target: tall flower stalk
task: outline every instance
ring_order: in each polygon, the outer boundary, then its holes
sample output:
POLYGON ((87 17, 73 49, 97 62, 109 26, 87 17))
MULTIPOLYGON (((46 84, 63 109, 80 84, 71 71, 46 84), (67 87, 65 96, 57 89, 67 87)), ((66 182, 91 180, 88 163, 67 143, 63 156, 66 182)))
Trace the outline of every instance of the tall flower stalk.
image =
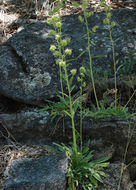
MULTIPOLYGON (((71 49, 65 48, 68 44, 71 41, 69 40, 71 39, 67 38, 62 39, 62 35, 61 28, 62 25, 61 20, 59 16, 52 16, 52 18, 47 19, 47 23, 50 24, 52 24, 55 30, 51 30, 50 33, 50 34, 55 36, 55 39, 57 43, 57 46, 53 45, 50 46, 50 49, 53 53, 56 59, 56 64, 60 65, 59 66, 60 78, 61 88, 61 92, 64 99, 64 97, 63 82, 63 77, 64 77, 66 84, 68 92, 69 102, 69 114, 67 111, 63 111, 69 116, 70 116, 72 124, 73 142, 73 149, 76 156, 77 154, 77 146, 76 135, 76 131, 75 127, 74 118, 75 112, 74 112, 72 99, 71 92, 71 85, 67 69, 66 58, 67 55, 71 55, 72 51, 71 49), (64 70, 64 74, 62 73, 62 69, 64 70)), ((71 79, 73 79, 73 77, 76 73, 76 69, 74 69, 70 71, 72 75, 71 79)))
POLYGON ((115 112, 117 109, 117 74, 116 63, 115 54, 115 50, 114 41, 112 35, 112 28, 115 27, 116 23, 112 21, 111 20, 111 11, 110 7, 108 7, 106 3, 104 3, 102 4, 106 7, 105 8, 106 17, 103 21, 105 25, 108 25, 109 37, 111 42, 112 52, 112 56, 114 68, 114 80, 115 96, 115 112))
POLYGON ((81 153, 82 151, 82 139, 83 141, 82 134, 82 127, 83 113, 83 89, 86 85, 86 81, 85 83, 84 79, 86 71, 86 70, 83 66, 81 67, 80 68, 80 77, 77 78, 77 80, 80 84, 80 96, 79 100, 80 106, 80 143, 81 153))
POLYGON ((79 15, 79 20, 82 22, 84 22, 86 26, 87 36, 88 53, 89 57, 89 61, 90 73, 92 84, 94 94, 96 103, 98 109, 100 108, 99 103, 97 96, 95 84, 93 70, 92 58, 91 51, 91 45, 90 34, 92 34, 93 36, 93 34, 96 30, 98 27, 99 26, 94 26, 91 31, 89 28, 88 22, 87 18, 93 15, 95 13, 91 11, 89 12, 87 12, 87 10, 88 2, 83 2, 82 7, 83 9, 83 13, 84 17, 80 16, 79 15))

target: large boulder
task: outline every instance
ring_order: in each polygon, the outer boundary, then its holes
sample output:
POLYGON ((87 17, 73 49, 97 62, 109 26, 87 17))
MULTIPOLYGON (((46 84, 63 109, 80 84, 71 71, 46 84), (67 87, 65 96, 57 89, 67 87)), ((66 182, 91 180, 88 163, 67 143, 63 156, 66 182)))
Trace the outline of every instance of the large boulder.
POLYGON ((59 154, 55 155, 50 155, 38 158, 22 158, 12 161, 12 163, 8 166, 6 170, 6 174, 8 178, 5 184, 3 189, 6 190, 12 190, 10 189, 19 190, 65 190, 66 181, 65 180, 65 173, 68 166, 68 161, 67 157, 63 154, 59 154))
MULTIPOLYGON (((41 106, 45 104, 45 99, 54 97, 56 93, 60 88, 59 79, 59 75, 58 66, 55 65, 55 61, 52 54, 49 50, 50 45, 53 43, 53 38, 49 36, 49 30, 52 28, 44 22, 38 22, 33 24, 28 25, 25 29, 19 32, 12 37, 4 44, 0 48, 0 93, 15 100, 27 103, 29 104, 41 106)), ((128 51, 134 52, 136 48, 136 35, 135 24, 136 10, 126 9, 120 9, 118 10, 112 10, 112 18, 116 23, 116 27, 113 28, 112 32, 113 38, 115 41, 115 52, 116 60, 119 60, 120 64, 124 62, 124 58, 130 52, 128 51)), ((93 26, 98 25, 99 27, 98 29, 91 38, 91 40, 95 46, 92 45, 91 49, 92 54, 94 63, 94 70, 97 72, 102 71, 108 69, 111 71, 113 67, 111 41, 110 43, 109 36, 108 27, 102 23, 105 16, 104 12, 94 13, 94 15, 88 19, 89 26, 90 30, 93 26), (103 56, 98 58, 93 56, 103 56)), ((76 59, 69 61, 70 69, 74 67, 78 68, 83 64, 89 65, 89 60, 88 55, 89 54, 85 53, 77 59, 76 58, 83 52, 81 51, 87 50, 87 42, 86 29, 84 24, 79 21, 77 15, 71 15, 62 18, 63 22, 62 29, 63 33, 67 34, 71 38, 71 42, 69 46, 73 49, 72 57, 67 59, 76 59)), ((78 85, 76 85, 76 90, 78 89, 78 85)), ((75 79, 74 83, 77 81, 75 79)))
MULTIPOLYGON (((10 114, 1 114, 0 117, 1 124, 6 127, 10 135, 11 133, 18 142, 33 144, 49 144, 53 142, 57 142, 61 143, 62 142, 67 144, 68 142, 72 141, 72 131, 71 122, 70 118, 66 117, 64 119, 57 119, 52 122, 48 111, 40 111, 34 108, 32 109, 22 110, 21 112, 10 114)), ((136 133, 135 124, 136 126, 135 120, 128 120, 123 118, 117 117, 109 117, 101 119, 96 119, 88 117, 85 117, 82 122, 83 124, 83 141, 86 142, 89 138, 91 141, 91 145, 94 150, 101 150, 105 151, 105 149, 110 149, 111 153, 110 156, 114 154, 115 160, 120 159, 124 152, 126 145, 129 140, 130 134, 132 135, 130 145, 129 143, 128 158, 132 157, 136 155, 135 147, 136 141, 136 133)), ((80 124, 80 119, 77 115, 75 118, 75 125, 78 131, 80 124)))

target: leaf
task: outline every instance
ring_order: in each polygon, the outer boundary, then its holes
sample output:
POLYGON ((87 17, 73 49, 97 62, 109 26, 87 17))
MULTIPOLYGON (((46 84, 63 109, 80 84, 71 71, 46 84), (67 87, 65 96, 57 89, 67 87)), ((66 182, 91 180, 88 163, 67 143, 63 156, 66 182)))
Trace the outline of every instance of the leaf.
POLYGON ((69 112, 65 111, 63 112, 66 113, 70 118, 71 116, 71 114, 69 112))
POLYGON ((46 145, 47 149, 48 149, 54 152, 59 153, 61 152, 59 151, 55 148, 49 145, 46 145))
POLYGON ((77 7, 81 6, 76 2, 74 2, 76 1, 72 2, 72 6, 79 8, 77 7))
POLYGON ((112 157, 108 156, 106 157, 101 158, 93 161, 96 163, 100 163, 99 164, 104 162, 110 159, 112 157))
POLYGON ((53 15, 53 11, 49 11, 48 13, 51 17, 53 15))
POLYGON ((123 67, 125 66, 122 64, 119 66, 118 67, 116 71, 117 74, 119 70, 123 67))
POLYGON ((109 176, 102 171, 96 171, 102 176, 106 177, 109 176))
POLYGON ((75 102, 73 106, 74 111, 75 113, 80 105, 79 104, 79 102, 75 102))
POLYGON ((110 165, 110 162, 104 162, 106 163, 103 163, 97 164, 101 167, 106 167, 110 165))
POLYGON ((59 8, 56 7, 53 9, 53 13, 59 12, 59 8))
POLYGON ((98 173, 94 173, 93 176, 94 178, 95 176, 95 180, 96 178, 99 182, 103 183, 103 181, 98 173))
POLYGON ((93 184, 97 187, 98 185, 96 180, 91 176, 90 179, 93 184))
POLYGON ((52 143, 57 146, 61 152, 65 152, 65 150, 64 146, 60 145, 56 143, 52 143))

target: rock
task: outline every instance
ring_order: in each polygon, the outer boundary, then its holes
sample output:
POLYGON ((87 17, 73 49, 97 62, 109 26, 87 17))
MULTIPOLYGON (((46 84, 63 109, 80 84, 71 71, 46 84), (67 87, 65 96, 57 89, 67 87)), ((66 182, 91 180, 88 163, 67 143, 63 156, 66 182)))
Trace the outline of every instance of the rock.
MULTIPOLYGON (((105 173, 108 174, 108 177, 103 178, 103 184, 99 185, 98 190, 117 190, 118 188, 119 183, 121 175, 121 167, 122 167, 121 163, 114 163, 110 164, 105 170, 105 173)), ((133 184, 131 180, 130 181, 130 176, 128 170, 126 170, 128 169, 124 170, 122 177, 121 183, 120 190, 133 190, 135 189, 133 184)), ((123 166, 125 166, 124 164, 123 166)))
MULTIPOLYGON (((66 117, 67 118, 62 119, 57 122, 57 119, 52 122, 50 121, 50 117, 49 112, 45 111, 40 111, 34 107, 30 109, 22 110, 21 112, 10 114, 1 114, 0 117, 1 124, 7 128, 7 129, 14 137, 18 142, 33 144, 47 144, 53 142, 57 142, 61 143, 62 142, 67 144, 68 142, 72 141, 72 131, 71 122, 70 118, 66 117)), ((103 150, 103 156, 105 151, 107 153, 109 149, 108 154, 113 156, 115 160, 118 160, 124 153, 126 145, 128 141, 129 136, 128 131, 133 135, 130 144, 129 143, 128 158, 136 156, 135 146, 136 142, 136 138, 135 121, 133 120, 128 121, 128 120, 123 118, 117 117, 109 117, 101 119, 96 119, 85 117, 83 120, 83 140, 85 143, 89 139, 91 140, 91 144, 93 149, 98 151, 103 150)), ((80 125, 78 115, 75 119, 75 125, 78 131, 80 125)))
MULTIPOLYGON (((7 167, 5 174, 8 178, 6 181, 4 185, 3 190, 11 190, 9 189, 19 190, 23 189, 27 190, 31 189, 36 190, 42 189, 53 190, 64 190, 66 189, 65 176, 65 172, 68 166, 68 162, 66 157, 64 155, 60 154, 61 155, 50 155, 38 158, 22 158, 12 161, 7 167)), ((115 163, 111 163, 108 167, 104 169, 105 174, 109 175, 107 177, 103 177, 103 183, 99 184, 98 189, 99 190, 117 190, 120 179, 121 176, 121 180, 120 190, 135 190, 134 185, 130 178, 130 176, 128 170, 129 169, 125 169, 123 173, 122 178, 121 175, 121 166, 125 167, 125 165, 120 163, 121 162, 117 162, 115 163)))
POLYGON ((49 127, 50 119, 49 112, 45 111, 40 111, 39 109, 35 108, 28 108, 30 109, 25 109, 17 113, 7 114, 1 114, 0 119, 1 117, 2 123, 11 133, 15 138, 16 140, 26 142, 32 143, 33 141, 36 143, 38 138, 39 144, 41 141, 43 145, 43 143, 47 143, 49 139, 51 140, 50 136, 52 129, 52 127, 49 127), (43 139, 44 136, 44 142, 42 142, 43 139))
MULTIPOLYGON (((56 91, 60 91, 59 73, 58 68, 55 64, 55 61, 52 54, 49 50, 50 45, 53 43, 53 38, 49 36, 49 30, 52 28, 44 22, 36 22, 38 23, 31 24, 24 29, 19 32, 12 37, 4 44, 0 48, 0 93, 12 99, 34 105, 41 106, 45 105, 45 99, 52 98, 56 96, 56 91)), ((120 64, 124 63, 124 59, 130 51, 135 53, 136 47, 136 38, 135 25, 136 9, 119 9, 117 10, 112 10, 112 18, 116 23, 116 27, 113 28, 112 32, 113 38, 115 42, 115 55, 120 64)), ((91 47, 92 56, 103 56, 98 58, 93 58, 94 64, 93 71, 98 73, 96 74, 103 74, 103 70, 106 72, 107 69, 111 74, 111 70, 113 70, 112 55, 111 43, 109 39, 108 27, 102 23, 105 16, 105 12, 98 12, 88 19, 90 30, 93 26, 98 25, 99 27, 98 29, 91 38, 91 41, 96 45, 91 47)), ((86 32, 85 24, 79 22, 77 15, 71 15, 62 18, 63 22, 62 31, 66 34, 71 38, 71 42, 69 47, 73 49, 72 57, 67 59, 71 59, 77 58, 82 51, 87 50, 87 38, 82 36, 84 36, 86 32)), ((69 69, 75 68, 79 68, 83 64, 85 64, 87 68, 89 64, 88 54, 86 53, 79 57, 79 59, 72 60, 68 62, 70 66, 69 69)), ((75 92, 78 88, 78 85, 76 85, 75 92)), ((72 82, 76 84, 76 79, 72 82)))
POLYGON ((6 171, 8 178, 5 183, 3 189, 6 190, 12 190, 10 189, 19 190, 65 190, 66 181, 65 180, 65 173, 68 166, 68 162, 67 157, 63 154, 58 154, 56 155, 50 155, 38 158, 24 158, 15 160, 7 167, 7 171, 6 171))

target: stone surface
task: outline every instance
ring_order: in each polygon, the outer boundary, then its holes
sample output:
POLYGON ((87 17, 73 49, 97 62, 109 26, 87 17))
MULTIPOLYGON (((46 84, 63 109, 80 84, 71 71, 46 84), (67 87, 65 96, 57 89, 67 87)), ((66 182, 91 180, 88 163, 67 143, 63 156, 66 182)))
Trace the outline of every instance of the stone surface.
POLYGON ((65 190, 66 181, 65 180, 65 172, 67 168, 68 164, 68 160, 64 154, 59 154, 57 155, 49 155, 44 157, 36 158, 26 158, 18 159, 12 162, 7 168, 6 175, 7 173, 8 178, 5 184, 3 189, 6 190, 12 190, 10 189, 19 190, 65 190))
MULTIPOLYGON (((109 175, 108 177, 104 178, 103 179, 103 184, 99 185, 98 190, 117 190, 118 188, 119 183, 121 174, 121 169, 122 165, 119 163, 113 163, 111 164, 110 164, 108 168, 105 169, 105 173, 109 175)), ((135 189, 133 183, 131 182, 129 173, 127 169, 123 172, 120 188, 120 190, 133 190, 135 189)), ((124 164, 123 166, 125 166, 124 164)))
MULTIPOLYGON (((60 88, 58 67, 55 65, 55 61, 51 52, 49 52, 49 47, 53 42, 53 38, 49 36, 49 30, 52 28, 43 22, 38 22, 34 24, 31 24, 16 34, 0 47, 0 93, 15 100, 31 104, 40 106, 45 104, 44 100, 48 98, 52 98, 56 95, 56 91, 59 91, 60 88)), ((113 30, 112 34, 115 41, 115 55, 120 64, 124 62, 124 59, 130 51, 135 53, 136 47, 136 32, 135 25, 136 9, 125 9, 112 10, 112 20, 116 21, 116 26, 113 30)), ((98 73, 103 73, 103 69, 113 70, 112 55, 111 43, 109 39, 108 27, 102 23, 105 16, 104 12, 94 13, 94 16, 90 17, 88 21, 89 23, 89 29, 96 25, 100 26, 91 38, 91 41, 96 44, 91 47, 92 56, 102 56, 104 57, 95 58, 93 59, 94 63, 94 71, 98 73)), ((88 54, 86 53, 82 55, 79 59, 74 59, 82 53, 82 51, 87 50, 87 39, 85 35, 86 31, 85 25, 79 22, 77 15, 71 15, 62 18, 63 22, 62 31, 66 34, 71 38, 71 42, 69 46, 73 49, 73 53, 71 58, 76 60, 68 61, 70 68, 77 68, 83 64, 89 65, 88 54)))
MULTIPOLYGON (((71 122, 70 118, 61 119, 60 121, 55 120, 51 123, 49 112, 45 111, 40 111, 37 109, 32 109, 22 110, 21 112, 10 114, 1 114, 0 117, 1 124, 6 127, 8 131, 12 134, 17 141, 25 143, 34 144, 44 144, 54 142, 62 142, 67 143, 72 141, 72 131, 71 122)), ((107 153, 106 149, 112 150, 108 154, 113 156, 115 160, 119 159, 124 153, 125 148, 128 141, 129 135, 129 131, 132 135, 131 142, 129 146, 128 155, 129 159, 136 156, 135 146, 136 142, 136 131, 135 127, 136 123, 134 120, 128 121, 126 119, 118 117, 109 117, 102 119, 95 119, 87 117, 83 119, 83 139, 85 143, 89 139, 91 140, 91 144, 94 150, 103 150, 103 156, 105 151, 107 153)), ((78 131, 80 125, 79 122, 80 119, 77 116, 75 119, 75 125, 78 131)))
POLYGON ((1 118, 0 116, 3 125, 7 127, 7 128, 15 138, 17 140, 22 141, 26 141, 31 144, 33 141, 36 144, 38 138, 38 142, 43 144, 48 142, 48 140, 51 140, 50 136, 52 129, 52 127, 49 127, 50 119, 49 112, 45 111, 40 111, 39 109, 35 108, 28 108, 30 109, 25 109, 17 113, 7 114, 1 114, 1 118), (44 142, 41 141, 44 140, 44 142), (45 138, 42 137, 47 137, 45 138))

